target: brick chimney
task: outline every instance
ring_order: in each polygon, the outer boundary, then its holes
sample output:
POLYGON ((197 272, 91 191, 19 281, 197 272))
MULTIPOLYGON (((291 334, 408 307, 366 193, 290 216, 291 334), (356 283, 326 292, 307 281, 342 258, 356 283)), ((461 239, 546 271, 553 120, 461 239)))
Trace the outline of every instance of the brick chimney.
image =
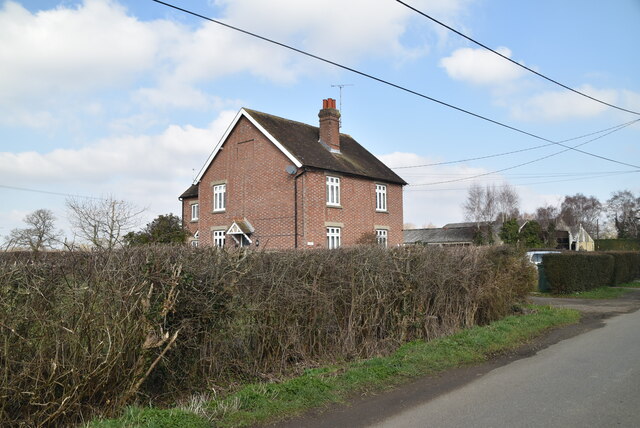
POLYGON ((323 107, 318 114, 320 123, 319 130, 319 141, 325 144, 333 151, 340 152, 340 133, 339 129, 340 121, 340 112, 336 108, 336 100, 331 98, 323 99, 323 107))

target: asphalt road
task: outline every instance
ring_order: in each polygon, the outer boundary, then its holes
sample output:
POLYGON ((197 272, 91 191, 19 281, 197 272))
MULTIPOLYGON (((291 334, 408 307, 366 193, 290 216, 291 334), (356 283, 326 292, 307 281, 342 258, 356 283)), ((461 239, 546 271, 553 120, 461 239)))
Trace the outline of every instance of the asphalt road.
POLYGON ((518 360, 494 370, 474 382, 368 426, 375 427, 619 427, 640 427, 640 311, 609 318, 603 327, 563 341, 541 351, 531 357, 518 360))

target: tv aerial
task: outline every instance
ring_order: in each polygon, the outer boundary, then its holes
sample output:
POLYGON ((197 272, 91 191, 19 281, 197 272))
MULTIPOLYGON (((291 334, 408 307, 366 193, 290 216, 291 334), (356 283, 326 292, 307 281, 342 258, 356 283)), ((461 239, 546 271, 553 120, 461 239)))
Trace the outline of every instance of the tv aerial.
POLYGON ((342 89, 347 86, 354 86, 354 84, 334 84, 336 85, 331 85, 331 87, 338 87, 339 89, 339 110, 341 114, 339 121, 339 126, 342 127, 342 89))

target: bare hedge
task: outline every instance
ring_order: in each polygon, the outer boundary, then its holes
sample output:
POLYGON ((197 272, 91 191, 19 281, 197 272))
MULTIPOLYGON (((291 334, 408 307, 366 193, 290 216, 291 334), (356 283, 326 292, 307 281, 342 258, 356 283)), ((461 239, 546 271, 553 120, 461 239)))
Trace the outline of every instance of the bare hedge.
POLYGON ((0 425, 57 426, 79 422, 97 414, 108 414, 135 400, 169 400, 199 389, 216 388, 249 379, 274 379, 320 364, 386 354, 406 341, 433 338, 502 317, 535 286, 535 271, 520 254, 504 248, 405 248, 389 250, 367 247, 329 251, 277 252, 236 252, 178 247, 150 247, 111 252, 9 255, 0 256, 0 377, 0 425))

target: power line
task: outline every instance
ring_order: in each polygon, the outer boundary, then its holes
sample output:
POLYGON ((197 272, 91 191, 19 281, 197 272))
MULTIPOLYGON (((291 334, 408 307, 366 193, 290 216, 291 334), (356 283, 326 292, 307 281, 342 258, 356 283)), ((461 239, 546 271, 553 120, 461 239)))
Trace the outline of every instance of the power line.
MULTIPOLYGON (((464 178, 448 180, 430 183, 416 184, 409 184, 406 186, 421 186, 441 184, 462 181, 494 174, 510 170, 537 162, 560 154, 572 150, 583 152, 583 151, 576 148, 604 137, 638 121, 634 121, 626 125, 621 126, 597 137, 572 147, 568 147, 564 150, 557 152, 519 164, 493 171, 464 178)), ((636 168, 640 170, 640 167, 634 165, 618 162, 619 163, 636 168)), ((600 157, 595 155, 593 156, 600 157)))
MULTIPOLYGON (((546 173, 509 173, 502 176, 512 179, 520 179, 541 178, 558 177, 587 176, 597 176, 615 174, 620 174, 634 172, 640 172, 640 171, 618 170, 612 171, 584 172, 568 172, 546 173)), ((405 174, 405 176, 414 177, 421 177, 458 176, 466 176, 470 174, 466 173, 427 173, 425 174, 405 174)), ((495 179, 501 179, 500 177, 495 179)))
POLYGON ((640 169, 640 166, 632 165, 580 150, 574 147, 570 147, 543 137, 501 122, 456 106, 386 80, 313 54, 277 41, 208 17, 174 5, 158 0, 151 0, 157 3, 191 15, 225 27, 262 40, 332 65, 389 86, 428 100, 491 123, 531 137, 537 139, 550 143, 562 146, 570 150, 575 150, 584 154, 612 162, 640 169))
POLYGON ((36 189, 21 187, 5 185, 0 184, 0 188, 22 191, 32 192, 37 193, 54 195, 59 196, 71 197, 89 199, 98 199, 103 200, 104 198, 88 196, 71 194, 59 192, 48 191, 36 189))
MULTIPOLYGON (((576 181, 586 180, 628 174, 640 173, 640 171, 627 171, 621 172, 608 174, 594 177, 589 177, 573 178, 558 180, 553 180, 534 182, 515 184, 508 184, 495 187, 501 188, 511 186, 517 187, 521 187, 540 184, 545 184, 561 182, 576 181)), ((443 188, 435 189, 418 189, 414 188, 410 189, 406 189, 403 191, 414 192, 432 192, 451 191, 455 191, 468 190, 468 187, 464 187, 460 188, 449 188, 441 189, 443 188)))
MULTIPOLYGON (((503 156, 537 149, 551 146, 557 143, 550 143, 512 151, 483 156, 452 161, 447 161, 427 164, 404 166, 392 167, 389 169, 403 169, 425 167, 459 163, 470 161, 479 160, 503 156)), ((614 130, 633 124, 636 122, 640 121, 640 119, 636 119, 625 123, 601 130, 580 136, 560 141, 559 143, 564 143, 602 133, 607 131, 614 130)))
POLYGON ((400 0, 395 0, 399 3, 428 19, 444 27, 471 42, 485 49, 518 66, 538 76, 563 88, 582 96, 607 106, 626 112, 638 115, 640 115, 640 112, 638 112, 614 105, 586 94, 561 83, 518 62, 492 49, 486 45, 466 35, 412 6, 400 0))

